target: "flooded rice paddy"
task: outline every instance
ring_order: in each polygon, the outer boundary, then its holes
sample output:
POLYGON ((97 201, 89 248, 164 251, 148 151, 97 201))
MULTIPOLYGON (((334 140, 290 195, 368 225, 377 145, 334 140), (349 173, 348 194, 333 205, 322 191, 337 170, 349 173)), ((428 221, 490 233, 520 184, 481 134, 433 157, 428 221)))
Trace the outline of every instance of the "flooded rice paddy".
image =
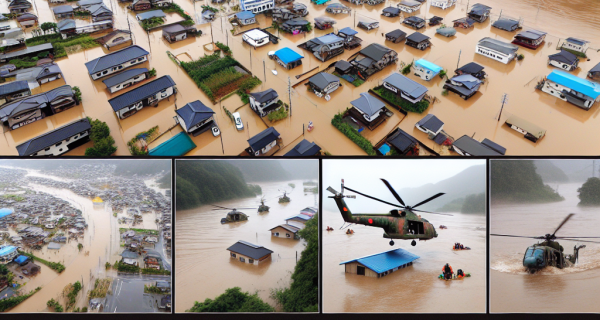
MULTIPOLYGON (((310 206, 318 207, 318 198, 316 194, 303 192, 302 181, 258 183, 262 189, 263 195, 267 200, 265 204, 271 207, 269 212, 259 214, 256 210, 240 210, 249 216, 248 220, 244 221, 221 224, 220 220, 227 215, 228 210, 212 210, 214 206, 208 205, 193 209, 176 212, 177 247, 175 255, 177 263, 175 288, 176 292, 175 312, 183 312, 193 306, 195 301, 203 302, 206 298, 213 299, 224 293, 226 289, 238 286, 244 291, 252 293, 257 292, 260 298, 275 307, 275 301, 269 297, 271 289, 289 287, 296 262, 305 246, 306 241, 272 237, 269 229, 285 223, 284 219, 296 215, 303 209, 310 206), (273 251, 271 259, 256 265, 241 262, 229 257, 229 252, 225 250, 239 240, 261 245, 273 251), (288 204, 278 204, 279 189, 291 189, 287 184, 291 182, 297 186, 288 194, 291 200, 288 204)), ((233 208, 257 208, 260 204, 260 196, 253 198, 246 198, 220 202, 215 205, 233 208)), ((298 225, 297 222, 289 223, 298 225)))
MULTIPOLYGON (((64 82, 82 89, 83 104, 13 131, 4 131, 5 139, 0 139, 0 154, 17 155, 15 146, 41 134, 85 116, 107 122, 118 147, 116 155, 130 155, 126 143, 139 133, 158 125, 162 136, 149 145, 153 148, 182 130, 173 120, 177 108, 197 99, 214 108, 216 121, 221 129, 222 140, 207 133, 191 138, 197 146, 187 155, 238 155, 248 146, 246 139, 273 125, 282 136, 284 147, 275 155, 283 155, 303 138, 317 143, 324 150, 336 155, 361 155, 363 151, 330 124, 333 116, 349 107, 352 100, 381 83, 382 79, 401 68, 401 63, 386 67, 357 88, 342 80, 342 88, 333 93, 330 101, 315 96, 300 82, 338 60, 347 59, 360 50, 354 49, 325 62, 320 62, 312 54, 297 47, 301 43, 333 31, 316 29, 307 34, 293 35, 276 33, 281 38, 278 45, 270 44, 254 49, 242 42, 241 35, 231 36, 232 27, 225 16, 233 11, 228 7, 210 24, 197 25, 203 32, 202 36, 171 44, 162 38, 160 29, 146 33, 135 20, 134 13, 128 12, 126 3, 105 0, 106 5, 114 11, 115 28, 133 30, 134 42, 151 52, 150 60, 138 67, 156 68, 157 76, 170 75, 177 84, 178 94, 154 107, 149 107, 124 120, 117 120, 107 100, 123 93, 110 94, 101 81, 92 81, 85 72, 84 63, 110 52, 101 47, 73 53, 57 62, 65 76, 64 82), (194 60, 210 52, 202 47, 213 40, 227 44, 232 48, 234 57, 264 82, 255 91, 273 88, 278 92, 281 100, 292 105, 291 117, 274 123, 259 117, 235 94, 214 106, 184 71, 168 58, 166 50, 181 58, 184 53, 194 60), (288 71, 268 59, 267 52, 289 46, 304 55, 303 65, 288 71), (237 131, 222 107, 239 112, 245 125, 244 131, 237 131), (310 120, 316 128, 309 133, 303 130, 310 120), (295 76, 319 68, 300 78, 295 76), (288 94, 288 83, 295 88, 288 94)), ((304 18, 310 21, 323 14, 337 19, 334 31, 353 26, 362 16, 380 20, 380 28, 369 31, 355 28, 363 40, 362 49, 371 43, 383 44, 398 52, 400 61, 404 64, 423 57, 451 72, 458 66, 474 61, 484 66, 489 78, 475 96, 465 102, 454 94, 441 96, 443 81, 438 77, 426 83, 412 74, 408 77, 426 86, 437 101, 422 114, 410 113, 406 116, 388 106, 394 115, 373 131, 365 130, 362 135, 375 144, 398 126, 438 153, 445 154, 450 152, 429 140, 426 135, 413 127, 427 113, 433 113, 445 123, 444 130, 456 139, 466 134, 478 140, 488 138, 507 148, 507 154, 520 155, 599 154, 600 146, 587 144, 587 138, 598 134, 598 104, 586 111, 534 89, 535 83, 554 69, 547 65, 547 55, 555 53, 559 39, 571 36, 591 41, 591 49, 587 53, 591 61, 582 60, 574 74, 581 77, 600 60, 600 17, 600 8, 589 1, 580 0, 567 2, 557 0, 499 1, 484 0, 478 1, 493 8, 491 19, 468 30, 459 29, 455 38, 446 38, 435 34, 436 26, 418 30, 432 38, 433 47, 424 51, 384 41, 383 34, 398 28, 410 34, 413 30, 401 24, 401 18, 388 18, 380 16, 382 9, 398 2, 389 0, 376 6, 345 4, 356 10, 350 15, 325 13, 325 5, 315 5, 306 0, 297 0, 307 5, 310 14, 304 18), (516 34, 492 28, 491 23, 501 15, 524 19, 525 28, 535 28, 548 32, 545 45, 536 50, 518 48, 526 59, 505 64, 475 54, 475 43, 486 36, 508 41, 516 34), (546 137, 535 144, 503 125, 503 121, 513 113, 548 130, 546 137), (499 123, 500 98, 505 93, 509 94, 509 103, 505 106, 499 123)), ((467 1, 461 0, 455 7, 445 10, 424 5, 417 14, 424 18, 441 15, 446 23, 466 15, 467 1)), ((37 0, 33 12, 38 13, 41 22, 55 20, 47 1, 37 0)), ((198 21, 203 1, 196 2, 177 0, 178 4, 198 21)), ((67 155, 82 155, 91 142, 67 153, 67 155)), ((261 29, 271 25, 270 18, 258 14, 261 29)), ((43 85, 42 92, 63 84, 63 79, 43 85)))
MULTIPOLYGON (((596 302, 599 291, 597 284, 600 279, 600 244, 590 243, 577 243, 587 245, 579 251, 579 262, 572 267, 562 269, 548 267, 535 274, 527 274, 522 264, 523 255, 527 247, 535 243, 535 239, 499 237, 492 236, 490 240, 490 312, 530 312, 534 313, 557 312, 599 312, 600 308, 596 302)), ((565 199, 564 201, 544 204, 503 204, 493 205, 490 209, 491 214, 490 219, 491 233, 531 236, 541 236, 548 233, 552 233, 569 213, 576 213, 557 233, 556 236, 597 236, 598 207, 578 207, 577 189, 581 186, 581 182, 568 184, 552 185, 565 199)), ((558 240, 564 248, 564 254, 571 254, 577 242, 558 240)))

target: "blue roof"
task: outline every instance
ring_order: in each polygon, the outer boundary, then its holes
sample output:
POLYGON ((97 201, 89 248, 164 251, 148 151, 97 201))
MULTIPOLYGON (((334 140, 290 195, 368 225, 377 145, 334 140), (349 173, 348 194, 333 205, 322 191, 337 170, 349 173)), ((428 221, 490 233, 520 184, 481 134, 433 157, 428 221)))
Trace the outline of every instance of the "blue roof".
POLYGON ((150 156, 181 156, 185 154, 196 147, 196 146, 188 135, 184 132, 180 132, 180 133, 156 147, 148 151, 150 156))
POLYGON ((423 59, 418 59, 420 60, 415 61, 415 65, 419 65, 434 72, 435 73, 439 73, 442 69, 441 67, 434 64, 428 61, 423 59))
POLYGON ((21 264, 28 260, 29 258, 27 256, 21 255, 16 258, 13 260, 19 264, 21 264))
POLYGON ((353 29, 349 27, 346 27, 338 31, 338 33, 342 33, 346 35, 353 35, 359 33, 353 29))
POLYGON ((390 152, 391 149, 390 148, 387 144, 383 144, 378 150, 382 153, 381 154, 385 155, 389 152, 390 152))
POLYGON ((17 247, 13 246, 6 246, 1 248, 0 249, 0 256, 7 255, 17 250, 17 247))
POLYGON ((585 95, 595 99, 600 95, 600 84, 575 76, 563 71, 557 70, 553 70, 547 77, 547 79, 561 85, 572 89, 585 95))
POLYGON ((311 219, 312 217, 308 215, 302 214, 298 214, 285 219, 286 221, 289 220, 296 218, 307 221, 311 219))
POLYGON ((413 261, 420 257, 409 252, 399 248, 400 249, 395 249, 355 259, 346 261, 340 263, 340 265, 349 263, 354 262, 358 262, 367 267, 375 272, 380 273, 393 269, 413 261))
POLYGON ((2 218, 9 215, 13 213, 13 210, 11 209, 6 208, 2 208, 1 210, 0 208, 0 218, 2 218))
POLYGON ((281 49, 276 51, 275 54, 283 63, 290 63, 299 60, 303 58, 303 56, 289 48, 285 47, 281 49))
POLYGON ((255 14, 250 11, 242 11, 240 12, 235 14, 238 19, 247 19, 255 17, 255 14))

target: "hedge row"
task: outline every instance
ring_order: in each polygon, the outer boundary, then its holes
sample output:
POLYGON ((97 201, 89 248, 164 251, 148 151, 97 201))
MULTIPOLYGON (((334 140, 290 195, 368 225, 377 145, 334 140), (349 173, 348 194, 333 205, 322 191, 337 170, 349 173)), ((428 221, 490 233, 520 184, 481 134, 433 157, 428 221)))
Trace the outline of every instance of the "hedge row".
POLYGON ((356 144, 362 149, 369 155, 376 155, 376 153, 371 142, 362 136, 359 132, 349 125, 343 121, 342 115, 338 113, 334 117, 331 122, 333 126, 334 126, 356 144))

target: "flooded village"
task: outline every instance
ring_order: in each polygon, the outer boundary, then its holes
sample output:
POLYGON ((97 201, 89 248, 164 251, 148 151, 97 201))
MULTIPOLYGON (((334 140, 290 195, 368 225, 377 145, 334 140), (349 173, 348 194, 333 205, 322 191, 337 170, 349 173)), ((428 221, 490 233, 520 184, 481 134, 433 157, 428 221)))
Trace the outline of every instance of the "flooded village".
POLYGON ((99 162, 91 164, 74 163, 68 160, 62 161, 60 166, 45 167, 40 161, 31 161, 21 166, 13 160, 1 160, 0 165, 0 261, 9 270, 0 292, 2 311, 19 312, 165 312, 171 309, 171 223, 170 172, 158 171, 154 173, 135 175, 118 174, 114 171, 123 163, 103 164, 99 162), (168 184, 161 181, 168 174, 168 184))
POLYGON ((3 10, 20 16, 2 23, 10 30, 21 28, 28 51, 6 49, 4 80, 15 90, 0 109, 4 139, 0 139, 0 153, 7 155, 84 155, 139 155, 378 155, 506 155, 598 154, 598 149, 572 133, 571 127, 584 137, 595 135, 599 93, 596 68, 600 61, 598 15, 600 9, 582 0, 567 3, 555 0, 540 4, 536 1, 432 1, 419 4, 392 1, 342 2, 314 0, 270 1, 256 9, 238 0, 227 3, 179 1, 120 2, 116 0, 67 2, 38 0, 22 1, 21 7, 6 6, 3 10), (88 123, 87 117, 107 123, 112 139, 92 134, 98 123, 88 123), (45 22, 56 23, 59 35, 36 28, 45 22))

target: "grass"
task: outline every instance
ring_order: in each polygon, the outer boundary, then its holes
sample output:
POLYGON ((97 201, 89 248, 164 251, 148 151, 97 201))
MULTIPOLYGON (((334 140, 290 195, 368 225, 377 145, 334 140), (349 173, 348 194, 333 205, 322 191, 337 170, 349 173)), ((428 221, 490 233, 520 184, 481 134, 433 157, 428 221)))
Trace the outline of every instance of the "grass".
POLYGON ((46 35, 30 38, 26 40, 27 46, 33 46, 50 42, 53 45, 55 54, 54 55, 54 59, 65 57, 70 53, 74 53, 84 49, 88 49, 96 47, 101 45, 93 38, 88 34, 71 37, 64 39, 58 34, 52 34, 50 35, 46 35))
POLYGON ((26 294, 17 296, 14 296, 0 300, 0 312, 3 312, 12 308, 16 306, 22 302, 27 299, 40 290, 41 290, 41 287, 38 287, 34 290, 33 290, 26 294))
POLYGON ((271 122, 275 122, 284 119, 288 117, 288 108, 286 104, 284 104, 272 112, 267 115, 267 119, 271 122))
POLYGON ((401 71, 403 75, 406 75, 410 73, 411 71, 411 69, 413 65, 412 61, 411 63, 407 65, 404 67, 403 67, 402 71, 401 71))
MULTIPOLYGON (((144 20, 140 22, 141 25, 144 30, 149 30, 149 29, 157 27, 165 23, 165 19, 161 17, 152 17, 152 18, 144 20)), ((162 10, 166 12, 166 9, 162 10)))
POLYGON ((383 86, 379 86, 374 88, 373 87, 373 91, 380 95, 383 98, 388 101, 392 104, 406 111, 410 112, 421 113, 425 111, 429 106, 429 102, 424 99, 414 104, 411 103, 405 100, 384 88, 383 86))
POLYGON ((51 262, 40 258, 33 255, 34 254, 24 252, 19 250, 19 253, 26 256, 35 261, 37 261, 44 264, 54 270, 58 273, 62 273, 65 269, 65 266, 58 262, 51 262))
POLYGON ((88 294, 88 298, 90 299, 97 298, 102 298, 106 297, 107 294, 111 284, 111 279, 107 278, 103 279, 96 279, 95 286, 88 294))
POLYGON ((163 275, 171 275, 171 272, 168 270, 162 270, 164 269, 158 270, 150 268, 143 268, 145 269, 141 269, 142 273, 142 274, 146 274, 163 275))
POLYGON ((140 233, 154 235, 158 235, 158 230, 146 229, 128 228, 119 228, 119 232, 122 233, 127 232, 125 231, 132 230, 136 232, 136 233, 140 233))
POLYGON ((334 116, 331 122, 334 126, 362 149, 369 155, 377 155, 370 141, 362 136, 358 131, 346 123, 343 122, 342 115, 339 113, 334 116))
POLYGON ((7 194, 9 195, 3 195, 4 198, 7 199, 13 200, 19 202, 24 201, 25 199, 25 198, 19 195, 7 194))

